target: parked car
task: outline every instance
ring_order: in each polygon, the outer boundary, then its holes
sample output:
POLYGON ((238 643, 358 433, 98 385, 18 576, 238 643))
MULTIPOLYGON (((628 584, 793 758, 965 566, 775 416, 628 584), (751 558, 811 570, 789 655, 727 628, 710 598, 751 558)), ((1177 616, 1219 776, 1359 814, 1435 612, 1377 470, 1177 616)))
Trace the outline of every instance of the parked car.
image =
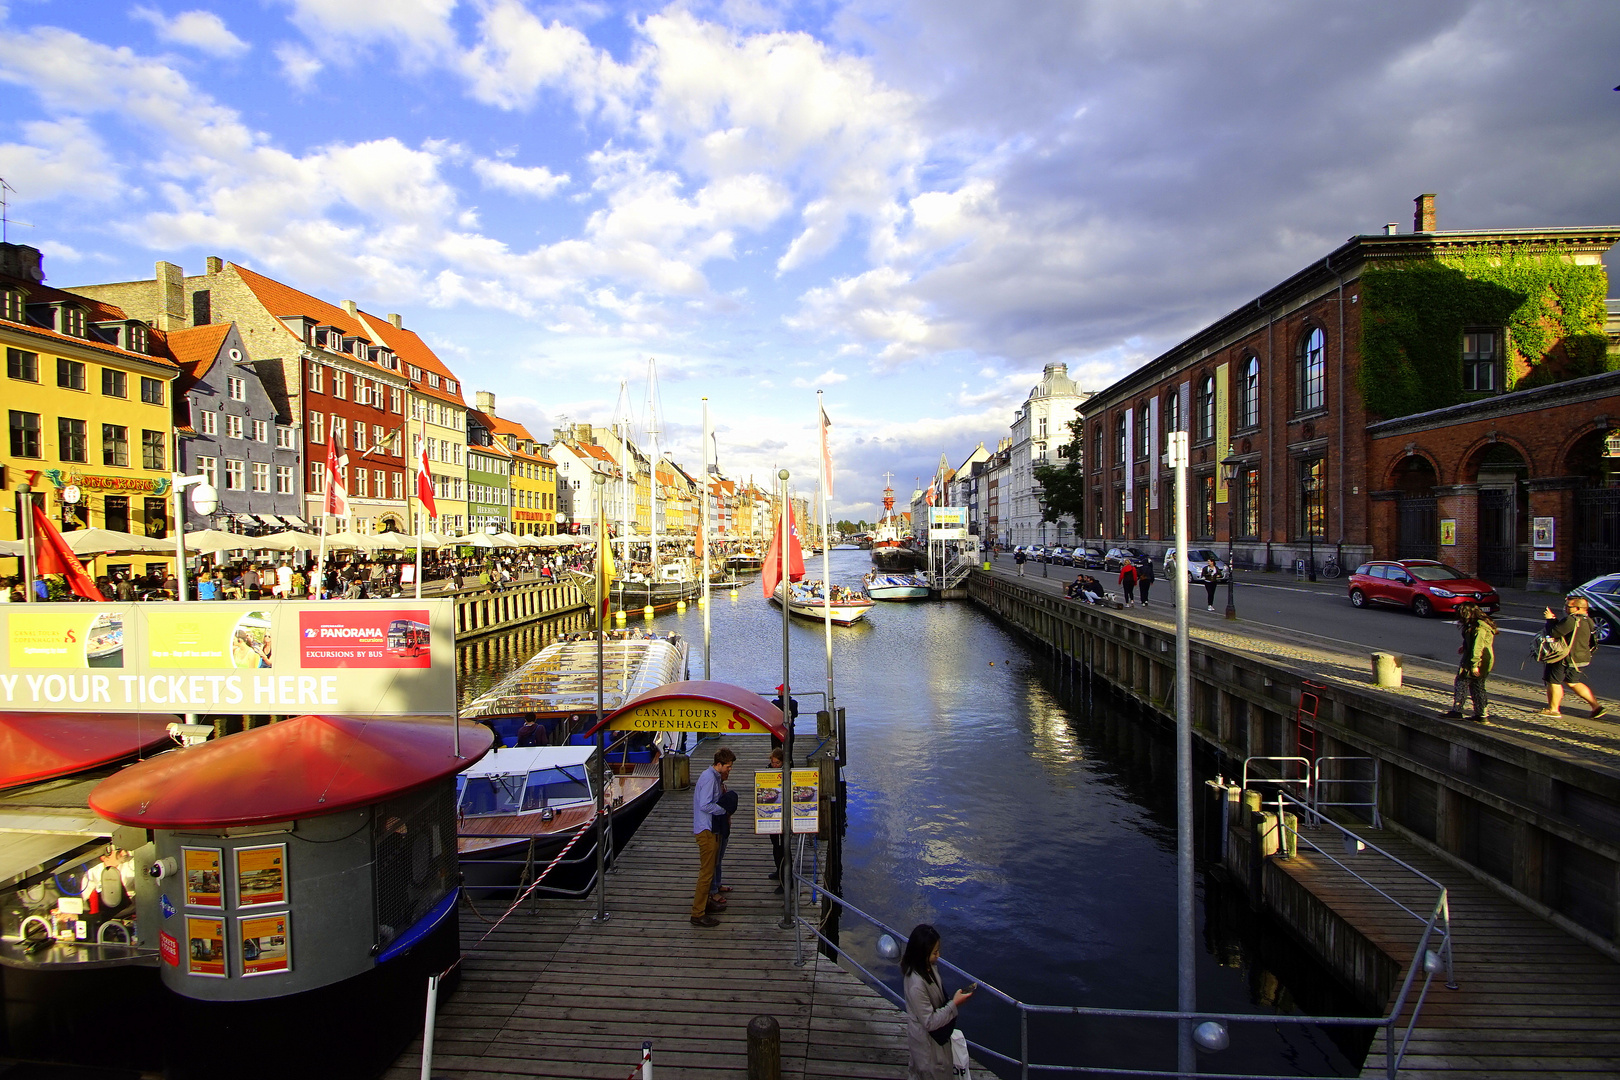
POLYGON ((1071 565, 1087 569, 1102 569, 1104 562, 1104 553, 1100 548, 1086 547, 1077 547, 1071 550, 1071 565))
POLYGON ((1069 550, 1062 546, 1054 546, 1048 550, 1048 561, 1056 565, 1072 565, 1072 559, 1069 550))
POLYGON ((1488 582, 1470 576, 1451 566, 1432 560, 1370 561, 1358 567, 1348 580, 1348 596, 1354 606, 1360 608, 1373 603, 1408 608, 1421 618, 1436 613, 1448 614, 1463 602, 1476 602, 1493 615, 1501 606, 1499 594, 1488 582))
POLYGON ((1588 599, 1598 643, 1603 644, 1615 641, 1616 630, 1620 628, 1620 572, 1592 579, 1574 590, 1575 594, 1588 599))
MULTIPOLYGON (((1190 548, 1188 554, 1189 565, 1188 570, 1189 582, 1199 583, 1203 582, 1202 571, 1208 560, 1215 559, 1218 573, 1217 581, 1225 583, 1229 574, 1229 569, 1225 560, 1214 549, 1190 548)), ((1166 551, 1163 562, 1163 575, 1168 579, 1173 575, 1176 561, 1176 549, 1172 547, 1166 551)))
POLYGON ((1105 572, 1114 573, 1119 572, 1127 561, 1135 563, 1139 567, 1150 561, 1150 557, 1141 548, 1129 547, 1116 547, 1109 549, 1104 558, 1102 568, 1105 572))

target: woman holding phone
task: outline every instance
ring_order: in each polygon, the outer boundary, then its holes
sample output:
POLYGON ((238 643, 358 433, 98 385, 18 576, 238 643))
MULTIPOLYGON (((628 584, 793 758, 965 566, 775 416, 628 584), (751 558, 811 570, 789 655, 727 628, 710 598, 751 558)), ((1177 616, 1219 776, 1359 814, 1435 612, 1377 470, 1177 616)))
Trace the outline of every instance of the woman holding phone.
POLYGON ((959 990, 947 1001, 935 967, 940 954, 941 938, 931 924, 920 924, 912 931, 901 959, 909 1055, 908 1080, 953 1080, 953 1062, 951 1041, 959 1006, 971 996, 975 986, 959 990))

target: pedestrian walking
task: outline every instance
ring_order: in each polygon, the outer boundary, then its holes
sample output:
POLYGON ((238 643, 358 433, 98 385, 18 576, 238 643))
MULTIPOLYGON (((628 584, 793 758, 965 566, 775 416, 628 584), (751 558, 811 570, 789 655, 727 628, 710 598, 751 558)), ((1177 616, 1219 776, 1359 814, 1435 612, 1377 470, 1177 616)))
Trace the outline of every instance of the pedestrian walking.
POLYGON ((1028 556, 1022 548, 1020 548, 1014 552, 1014 560, 1017 567, 1018 576, 1024 576, 1024 565, 1028 556))
POLYGON ((1589 615, 1589 605, 1585 598, 1572 595, 1566 598, 1564 617, 1556 616, 1550 608, 1544 608, 1545 628, 1543 632, 1568 644, 1568 650, 1562 659, 1544 665, 1543 679, 1547 697, 1547 707, 1539 715, 1561 716, 1562 697, 1566 686, 1591 707, 1590 719, 1600 719, 1607 711, 1582 679, 1581 672, 1591 661, 1596 645, 1595 627, 1589 615))
POLYGON ((1211 612, 1215 611, 1214 602, 1220 574, 1218 565, 1213 557, 1210 557, 1200 571, 1200 577, 1206 589, 1207 610, 1211 612))
POLYGON ((720 925, 713 912, 725 909, 725 901, 711 902, 710 892, 718 851, 718 841, 714 828, 714 816, 725 812, 718 801, 736 759, 735 752, 723 746, 715 752, 712 766, 699 777, 693 796, 693 831, 699 854, 699 869, 690 916, 691 925, 709 928, 720 925))
POLYGON ((1131 606, 1134 602, 1134 592, 1140 576, 1134 561, 1127 558, 1121 566, 1118 582, 1123 591, 1125 607, 1131 606))
MULTIPOLYGON (((785 855, 785 843, 781 834, 778 832, 769 834, 771 845, 774 868, 767 879, 777 883, 774 890, 778 894, 784 890, 781 884, 785 855)), ((783 751, 779 746, 771 751, 768 769, 780 773, 783 766, 783 751)))
POLYGON ((912 931, 901 959, 904 998, 907 1016, 908 1080, 953 1080, 954 1066, 951 1039, 960 1006, 971 997, 976 985, 956 991, 947 1002, 936 968, 941 946, 941 937, 931 924, 919 924, 912 931))
POLYGON ((1155 573, 1152 559, 1146 559, 1143 564, 1139 574, 1138 585, 1140 596, 1140 603, 1142 607, 1148 607, 1149 591, 1155 580, 1155 573))
POLYGON ((1497 632, 1496 624, 1477 603, 1465 602, 1456 607, 1456 616, 1462 637, 1461 658, 1454 686, 1454 702, 1451 710, 1444 714, 1447 718, 1462 718, 1465 701, 1472 701, 1473 721, 1483 721, 1489 718, 1487 681, 1494 664, 1494 638, 1497 632))

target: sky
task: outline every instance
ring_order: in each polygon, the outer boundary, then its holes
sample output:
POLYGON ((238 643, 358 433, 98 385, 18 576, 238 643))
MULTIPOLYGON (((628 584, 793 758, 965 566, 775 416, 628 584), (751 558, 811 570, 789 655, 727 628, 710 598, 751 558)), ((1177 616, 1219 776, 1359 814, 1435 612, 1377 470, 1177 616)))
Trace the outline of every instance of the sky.
POLYGON ((11 186, 9 239, 41 248, 53 286, 146 278, 160 258, 197 272, 216 254, 320 297, 402 315, 462 378, 545 441, 558 422, 611 423, 623 381, 637 422, 646 425, 648 359, 656 362, 661 444, 695 471, 701 462, 701 400, 707 396, 723 472, 764 483, 783 466, 800 492, 815 487, 817 389, 832 423, 833 518, 874 518, 887 470, 906 501, 916 478, 1003 437, 1045 364, 1064 362, 1083 389, 1098 390, 1357 234, 1411 226, 1413 196, 1436 192, 1440 229, 1620 224, 1620 9, 1612 2, 1301 3, 1296 0, 885 0, 740 0, 663 4, 466 0, 0 1, 0 174, 11 186))

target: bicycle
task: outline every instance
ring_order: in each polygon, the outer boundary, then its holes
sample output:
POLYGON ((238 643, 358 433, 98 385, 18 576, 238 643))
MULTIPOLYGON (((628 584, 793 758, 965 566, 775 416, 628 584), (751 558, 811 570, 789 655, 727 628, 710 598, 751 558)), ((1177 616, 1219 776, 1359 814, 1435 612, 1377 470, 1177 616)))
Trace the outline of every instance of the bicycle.
POLYGON ((1343 572, 1336 554, 1330 554, 1326 558, 1319 575, 1330 580, 1339 578, 1343 572))

